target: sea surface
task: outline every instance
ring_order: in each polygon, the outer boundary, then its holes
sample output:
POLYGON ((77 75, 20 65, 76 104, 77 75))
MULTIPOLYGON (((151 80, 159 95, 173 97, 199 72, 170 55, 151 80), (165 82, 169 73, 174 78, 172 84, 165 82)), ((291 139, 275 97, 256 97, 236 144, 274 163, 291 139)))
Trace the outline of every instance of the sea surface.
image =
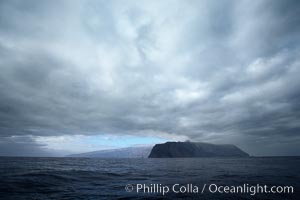
POLYGON ((300 157, 261 157, 239 158, 200 158, 144 159, 115 159, 81 158, 34 158, 0 157, 0 199, 7 200, 30 199, 96 199, 174 199, 178 198, 185 199, 300 199, 300 157), (257 186, 257 184, 270 186, 293 186, 293 193, 259 193, 255 194, 247 192, 241 193, 224 193, 224 187, 220 189, 221 192, 215 191, 217 187, 223 186, 227 186, 231 189, 236 186, 243 186, 249 190, 254 191, 249 186, 257 186), (169 191, 163 194, 162 190, 166 191, 168 187, 169 191))

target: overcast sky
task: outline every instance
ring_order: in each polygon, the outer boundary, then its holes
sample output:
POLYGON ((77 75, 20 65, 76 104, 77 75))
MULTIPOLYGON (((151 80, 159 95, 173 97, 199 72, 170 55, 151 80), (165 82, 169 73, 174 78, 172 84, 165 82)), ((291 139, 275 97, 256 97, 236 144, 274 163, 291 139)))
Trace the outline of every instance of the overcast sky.
POLYGON ((63 155, 69 153, 136 145, 143 145, 172 140, 179 141, 185 140, 235 144, 252 155, 300 155, 300 1, 286 0, 279 1, 269 0, 252 1, 246 0, 169 1, 165 0, 147 1, 81 1, 29 0, 25 1, 4 0, 0 2, 0 155, 63 155))

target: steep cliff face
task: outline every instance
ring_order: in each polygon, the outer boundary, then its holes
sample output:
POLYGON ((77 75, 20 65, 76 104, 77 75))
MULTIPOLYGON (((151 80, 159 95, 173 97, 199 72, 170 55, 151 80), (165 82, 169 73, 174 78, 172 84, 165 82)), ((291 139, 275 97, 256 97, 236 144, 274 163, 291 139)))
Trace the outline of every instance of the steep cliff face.
POLYGON ((233 145, 228 144, 220 145, 206 143, 184 142, 167 142, 163 144, 157 144, 153 147, 149 156, 149 158, 165 158, 188 157, 249 157, 249 154, 248 154, 237 147, 233 145))

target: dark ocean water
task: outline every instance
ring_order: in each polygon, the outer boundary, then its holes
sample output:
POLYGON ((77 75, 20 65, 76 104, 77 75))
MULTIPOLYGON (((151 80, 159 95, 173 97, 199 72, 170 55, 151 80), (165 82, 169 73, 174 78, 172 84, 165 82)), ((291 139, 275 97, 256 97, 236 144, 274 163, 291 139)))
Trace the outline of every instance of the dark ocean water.
POLYGON ((171 159, 108 159, 86 158, 19 158, 1 157, 0 162, 0 199, 10 200, 29 199, 148 199, 172 199, 176 198, 189 199, 300 199, 299 191, 300 189, 300 157, 280 157, 250 158, 199 158, 195 159, 191 158, 171 159), (219 186, 236 186, 247 184, 250 186, 258 184, 272 186, 293 186, 293 194, 282 193, 272 194, 258 194, 252 195, 249 193, 237 194, 211 193, 208 188, 212 184, 219 186), (158 188, 167 187, 171 190, 163 196, 162 193, 150 191, 151 184, 160 184, 158 188), (188 192, 184 192, 184 188, 188 184, 199 187, 199 191, 194 193, 188 192), (148 191, 140 189, 138 193, 136 188, 137 184, 149 186, 148 191), (180 184, 175 187, 176 192, 183 185, 182 193, 176 193, 171 189, 175 184, 180 184), (127 189, 134 191, 128 192, 125 189, 126 184, 130 184, 127 189), (202 191, 204 183, 206 186, 202 194, 202 191))

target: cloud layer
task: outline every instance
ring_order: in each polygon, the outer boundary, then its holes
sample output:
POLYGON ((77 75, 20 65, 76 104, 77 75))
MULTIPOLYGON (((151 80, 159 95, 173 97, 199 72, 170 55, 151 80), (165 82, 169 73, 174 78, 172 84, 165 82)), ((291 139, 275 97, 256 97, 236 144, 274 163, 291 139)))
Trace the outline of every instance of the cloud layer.
MULTIPOLYGON (((120 1, 0 1, 0 129, 1 139, 0 148, 15 147, 7 144, 18 143, 19 138, 49 137, 65 135, 98 135, 105 134, 149 136, 182 137, 197 141, 237 144, 252 154, 261 155, 283 154, 288 155, 298 154, 300 142, 300 58, 300 23, 299 19, 300 5, 298 1, 221 1, 120 1)), ((28 138, 28 146, 38 147, 41 145, 28 138)))

